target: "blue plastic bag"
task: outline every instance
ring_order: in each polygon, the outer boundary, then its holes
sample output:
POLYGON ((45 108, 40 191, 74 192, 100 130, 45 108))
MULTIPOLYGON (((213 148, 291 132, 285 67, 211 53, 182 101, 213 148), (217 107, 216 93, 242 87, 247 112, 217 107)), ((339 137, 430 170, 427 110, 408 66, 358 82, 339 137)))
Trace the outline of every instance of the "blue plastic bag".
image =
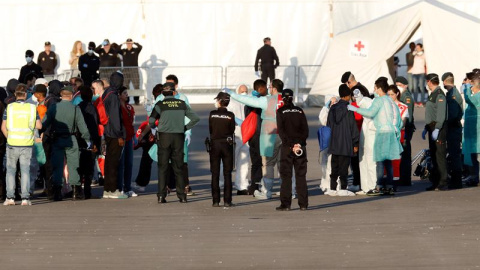
POLYGON ((330 139, 331 135, 331 129, 327 126, 323 126, 319 128, 317 132, 318 139, 320 151, 322 151, 328 148, 329 146, 330 139))

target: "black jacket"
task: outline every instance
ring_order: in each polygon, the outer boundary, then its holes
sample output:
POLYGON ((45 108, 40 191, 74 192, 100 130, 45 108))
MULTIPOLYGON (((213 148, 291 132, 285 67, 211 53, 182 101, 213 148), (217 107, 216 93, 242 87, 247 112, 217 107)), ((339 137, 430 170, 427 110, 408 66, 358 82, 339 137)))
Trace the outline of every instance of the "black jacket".
POLYGON ((42 67, 42 72, 46 75, 54 75, 56 66, 57 66, 57 58, 55 52, 51 51, 49 55, 47 55, 45 51, 41 52, 38 56, 38 60, 37 61, 38 65, 42 67))
POLYGON ((78 66, 79 72, 80 70, 82 80, 83 80, 85 85, 89 86, 91 85, 93 81, 99 78, 98 72, 100 65, 100 61, 99 57, 94 54, 90 55, 88 53, 82 54, 79 59, 78 66))
POLYGON ((103 101, 105 106, 106 113, 108 117, 108 122, 106 126, 105 124, 105 129, 104 133, 105 137, 114 138, 125 138, 126 136, 125 131, 122 120, 120 103, 118 95, 118 91, 123 84, 124 80, 123 75, 115 71, 110 78, 110 87, 106 89, 102 96, 103 101))
POLYGON ((302 109, 292 104, 287 104, 277 110, 276 114, 277 126, 279 135, 282 141, 282 145, 285 145, 291 148, 296 144, 300 144, 304 147, 309 134, 309 129, 307 120, 305 115, 302 109))
POLYGON ((121 50, 121 54, 123 55, 123 59, 124 65, 125 67, 129 67, 133 66, 134 67, 138 66, 138 60, 139 54, 141 51, 143 47, 138 43, 133 43, 137 46, 136 48, 134 47, 130 50, 126 49, 126 48, 121 50))
POLYGON ((235 117, 234 113, 229 111, 225 108, 219 108, 210 112, 209 119, 209 127, 210 137, 212 140, 219 139, 225 139, 229 137, 232 137, 235 131, 235 117))
POLYGON ((258 71, 258 65, 260 59, 261 61, 261 65, 263 71, 266 68, 275 68, 279 66, 279 59, 274 48, 271 46, 266 44, 258 50, 255 62, 255 71, 258 71))
POLYGON ((118 51, 114 50, 111 45, 111 47, 108 53, 99 45, 95 50, 95 52, 99 54, 100 62, 100 67, 113 67, 117 66, 118 56, 118 51))
POLYGON ((18 80, 19 81, 22 83, 26 84, 26 76, 31 73, 32 73, 36 74, 37 78, 43 78, 42 67, 32 61, 32 63, 31 64, 27 64, 23 66, 22 66, 18 80))
POLYGON ((355 117, 353 112, 347 110, 347 105, 350 104, 346 101, 341 99, 338 103, 334 104, 330 109, 328 116, 327 125, 331 130, 331 135, 329 147, 329 153, 331 154, 343 156, 354 156, 354 147, 358 147, 359 143, 359 133, 358 128, 356 124, 355 117))
MULTIPOLYGON (((83 116, 90 135, 90 138, 92 142, 97 148, 97 149, 101 149, 101 139, 98 133, 98 128, 99 120, 98 113, 95 107, 91 102, 87 101, 83 101, 78 105, 81 111, 83 116)), ((85 141, 81 142, 79 140, 79 143, 83 143, 84 145, 83 149, 84 148, 86 148, 86 143, 85 141)))
POLYGON ((16 88, 20 82, 16 79, 10 79, 7 84, 6 89, 8 95, 7 96, 3 101, 3 102, 5 106, 9 104, 14 102, 16 99, 14 93, 16 88))

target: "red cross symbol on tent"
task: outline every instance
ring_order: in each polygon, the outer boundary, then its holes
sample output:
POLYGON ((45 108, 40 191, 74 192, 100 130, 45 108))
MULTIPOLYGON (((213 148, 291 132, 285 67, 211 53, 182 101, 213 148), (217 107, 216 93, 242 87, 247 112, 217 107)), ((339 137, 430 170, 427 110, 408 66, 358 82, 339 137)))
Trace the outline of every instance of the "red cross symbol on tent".
POLYGON ((356 47, 359 52, 364 48, 365 48, 364 44, 361 43, 361 41, 357 41, 359 42, 353 46, 356 47))

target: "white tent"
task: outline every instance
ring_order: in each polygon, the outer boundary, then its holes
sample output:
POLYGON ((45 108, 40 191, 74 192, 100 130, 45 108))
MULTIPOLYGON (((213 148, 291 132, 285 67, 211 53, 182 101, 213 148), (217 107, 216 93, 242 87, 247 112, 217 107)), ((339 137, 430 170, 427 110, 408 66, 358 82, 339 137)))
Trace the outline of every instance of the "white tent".
POLYGON ((331 94, 337 94, 342 74, 346 71, 351 71, 360 82, 372 91, 374 81, 381 76, 389 77, 389 83, 392 82, 387 63, 389 59, 407 43, 416 30, 421 24, 423 31, 423 39, 428 73, 436 73, 440 76, 445 72, 449 71, 453 73, 458 85, 463 80, 465 73, 480 65, 479 61, 480 57, 480 20, 439 2, 431 0, 424 0, 412 4, 392 13, 337 35, 331 42, 321 67, 311 90, 310 96, 323 96, 331 94))

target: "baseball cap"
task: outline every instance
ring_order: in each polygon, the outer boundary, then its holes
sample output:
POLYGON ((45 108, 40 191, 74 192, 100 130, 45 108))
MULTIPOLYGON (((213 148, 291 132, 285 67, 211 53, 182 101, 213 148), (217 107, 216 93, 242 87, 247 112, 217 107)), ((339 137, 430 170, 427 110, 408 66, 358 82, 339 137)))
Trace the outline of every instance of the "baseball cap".
POLYGON ((454 77, 452 73, 451 72, 447 72, 443 74, 441 78, 443 82, 444 81, 449 77, 453 77, 452 78, 454 77))
POLYGON ((293 97, 294 94, 292 90, 290 89, 284 89, 282 92, 282 98, 293 97))
POLYGON ((128 43, 132 43, 134 41, 130 38, 129 38, 125 41, 128 43))
POLYGON ((46 46, 51 45, 51 42, 49 41, 47 41, 43 44, 46 46))
POLYGON ((214 99, 218 100, 222 100, 226 101, 230 100, 230 95, 227 93, 223 92, 219 92, 215 98, 214 99))

